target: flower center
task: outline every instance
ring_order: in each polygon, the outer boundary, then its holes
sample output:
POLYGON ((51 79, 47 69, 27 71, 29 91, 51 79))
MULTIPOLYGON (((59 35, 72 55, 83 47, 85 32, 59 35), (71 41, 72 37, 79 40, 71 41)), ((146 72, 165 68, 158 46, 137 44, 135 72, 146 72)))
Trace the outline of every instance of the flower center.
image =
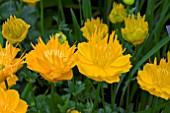
POLYGON ((157 75, 155 78, 156 78, 154 82, 156 82, 154 83, 161 87, 164 86, 166 86, 170 84, 170 79, 169 81, 170 77, 170 71, 166 68, 158 68, 157 75))
POLYGON ((92 52, 93 56, 93 60, 94 64, 95 64, 101 67, 106 67, 104 66, 108 65, 109 61, 110 63, 110 58, 112 54, 111 50, 110 52, 110 47, 106 45, 107 46, 99 45, 96 44, 94 47, 94 50, 92 52))
POLYGON ((45 57, 51 64, 52 65, 54 66, 56 63, 57 59, 63 57, 63 53, 59 50, 48 50, 44 52, 44 55, 45 57))

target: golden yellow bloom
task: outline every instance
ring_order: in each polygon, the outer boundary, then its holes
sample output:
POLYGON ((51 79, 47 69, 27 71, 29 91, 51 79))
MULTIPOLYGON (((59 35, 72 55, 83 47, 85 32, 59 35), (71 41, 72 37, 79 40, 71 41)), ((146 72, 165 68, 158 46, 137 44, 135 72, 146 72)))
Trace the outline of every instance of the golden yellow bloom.
POLYGON ((76 110, 73 110, 69 113, 82 113, 76 110))
POLYGON ((21 42, 26 36, 28 32, 28 30, 30 27, 30 25, 24 22, 22 19, 10 16, 10 19, 6 19, 8 20, 2 25, 2 33, 3 37, 7 39, 11 44, 12 42, 12 44, 21 42))
POLYGON ((16 90, 7 90, 5 91, 4 89, 0 88, 0 112, 3 113, 26 113, 27 111, 28 106, 26 102, 20 99, 19 94, 16 90))
POLYGON ((74 110, 74 108, 70 108, 72 109, 68 109, 67 112, 68 113, 82 113, 77 110, 74 110))
POLYGON ((125 19, 125 28, 122 28, 122 31, 121 29, 123 37, 126 41, 130 42, 135 45, 140 44, 144 41, 148 33, 148 24, 145 20, 145 14, 142 18, 139 12, 136 20, 133 14, 129 16, 129 17, 125 19))
POLYGON ((154 96, 160 97, 166 99, 166 100, 170 98, 170 52, 167 53, 168 59, 168 63, 163 57, 161 60, 159 65, 157 65, 157 62, 155 57, 154 64, 148 63, 144 66, 143 70, 139 71, 138 70, 138 74, 137 79, 138 83, 142 89, 147 91, 151 94, 156 95, 154 96))
POLYGON ((36 46, 32 45, 34 49, 26 55, 26 61, 28 68, 39 73, 43 77, 47 80, 53 82, 55 82, 63 80, 70 80, 72 77, 73 76, 72 69, 74 66, 75 65, 73 61, 74 51, 76 47, 74 45, 71 47, 69 46, 68 41, 66 41, 62 44, 61 45, 59 41, 57 35, 56 36, 52 35, 50 38, 49 42, 45 45, 41 38, 40 38, 38 43, 36 46))
POLYGON ((0 47, 0 83, 4 81, 7 77, 10 77, 14 75, 14 73, 18 71, 22 66, 24 62, 23 63, 23 58, 15 58, 17 54, 20 50, 21 49, 13 47, 10 43, 9 43, 7 41, 6 46, 5 48, 2 48, 1 44, 0 47))
POLYGON ((105 24, 101 21, 99 17, 96 19, 96 20, 92 18, 90 22, 90 18, 89 20, 88 18, 84 25, 81 29, 83 33, 83 36, 88 40, 90 40, 94 33, 95 34, 98 36, 99 40, 100 39, 104 38, 108 31, 108 27, 107 24, 105 24))
POLYGON ((128 5, 133 5, 135 1, 136 0, 123 0, 124 3, 128 5))
POLYGON ((35 7, 38 1, 39 2, 41 0, 24 0, 22 1, 26 3, 30 6, 35 7))
MULTIPOLYGON (((14 84, 15 86, 17 79, 18 81, 18 77, 15 75, 12 76, 7 78, 8 87, 11 88, 14 84)), ((0 82, 0 87, 4 89, 5 91, 6 89, 5 81, 4 80, 1 84, 0 82)))
POLYGON ((121 4, 117 4, 115 1, 113 4, 113 7, 109 15, 109 20, 113 23, 118 23, 123 22, 126 16, 126 10, 122 4, 120 3, 121 4))
POLYGON ((131 67, 130 63, 130 59, 131 55, 130 54, 126 55, 123 55, 123 52, 126 50, 122 50, 122 46, 119 43, 116 36, 114 39, 114 31, 110 36, 109 43, 108 40, 108 35, 106 35, 104 39, 96 41, 95 39, 88 42, 83 42, 78 44, 78 50, 75 54, 75 61, 80 73, 81 73, 90 78, 97 81, 104 81, 108 83, 119 82, 119 76, 121 76, 123 72, 124 73, 129 71, 131 67))

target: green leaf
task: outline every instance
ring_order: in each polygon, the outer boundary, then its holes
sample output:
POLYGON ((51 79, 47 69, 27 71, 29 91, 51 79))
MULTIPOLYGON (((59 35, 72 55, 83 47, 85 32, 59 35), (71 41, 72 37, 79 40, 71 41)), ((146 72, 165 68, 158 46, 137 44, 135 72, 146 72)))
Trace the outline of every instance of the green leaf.
POLYGON ((168 36, 163 39, 152 48, 140 61, 136 64, 132 70, 131 69, 130 76, 132 77, 142 64, 147 60, 155 53, 162 47, 167 43, 170 41, 170 37, 168 36))
POLYGON ((0 28, 0 43, 3 47, 4 41, 1 31, 1 25, 0 28))
POLYGON ((92 12, 90 0, 82 0, 82 6, 83 14, 85 21, 87 18, 91 18, 92 16, 92 12))
MULTIPOLYGON (((146 110, 140 111, 136 113, 154 113, 154 111, 159 110, 165 107, 165 106, 170 106, 170 101, 162 104, 159 104, 153 107, 146 110)), ((161 112, 164 113, 169 113, 167 112, 161 112)), ((167 109, 168 110, 169 110, 169 108, 167 109)), ((168 107, 166 107, 166 108, 167 108, 168 107)), ((166 109, 165 109, 165 110, 166 110, 166 109)))
POLYGON ((75 37, 74 41, 78 41, 79 43, 79 41, 83 41, 83 40, 80 29, 78 22, 74 13, 72 9, 70 9, 73 23, 73 26, 75 34, 76 37, 75 37))

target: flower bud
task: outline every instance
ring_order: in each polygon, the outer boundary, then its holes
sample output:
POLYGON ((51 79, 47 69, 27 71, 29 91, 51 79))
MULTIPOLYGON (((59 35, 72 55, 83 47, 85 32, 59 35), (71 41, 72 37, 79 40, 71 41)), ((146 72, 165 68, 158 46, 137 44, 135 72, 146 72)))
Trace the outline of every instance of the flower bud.
POLYGON ((135 0, 123 0, 124 3, 128 5, 133 5, 135 0))
POLYGON ((138 13, 137 19, 135 18, 133 14, 126 18, 125 19, 125 28, 123 28, 121 29, 123 38, 127 41, 130 42, 135 45, 140 44, 144 41, 148 33, 148 22, 145 21, 145 16, 141 17, 140 13, 138 13))
POLYGON ((24 22, 22 19, 10 16, 10 19, 6 19, 8 20, 2 25, 2 33, 3 37, 9 41, 11 44, 12 42, 12 44, 21 42, 26 36, 30 27, 30 25, 24 22))

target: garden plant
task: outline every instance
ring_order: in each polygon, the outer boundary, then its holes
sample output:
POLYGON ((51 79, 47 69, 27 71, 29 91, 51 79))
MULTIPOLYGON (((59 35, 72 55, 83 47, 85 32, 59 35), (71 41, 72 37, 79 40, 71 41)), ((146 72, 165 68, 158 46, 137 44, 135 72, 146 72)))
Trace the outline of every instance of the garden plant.
POLYGON ((170 31, 169 27, 170 21, 170 5, 169 0, 0 0, 0 113, 170 113, 170 35, 170 31))

